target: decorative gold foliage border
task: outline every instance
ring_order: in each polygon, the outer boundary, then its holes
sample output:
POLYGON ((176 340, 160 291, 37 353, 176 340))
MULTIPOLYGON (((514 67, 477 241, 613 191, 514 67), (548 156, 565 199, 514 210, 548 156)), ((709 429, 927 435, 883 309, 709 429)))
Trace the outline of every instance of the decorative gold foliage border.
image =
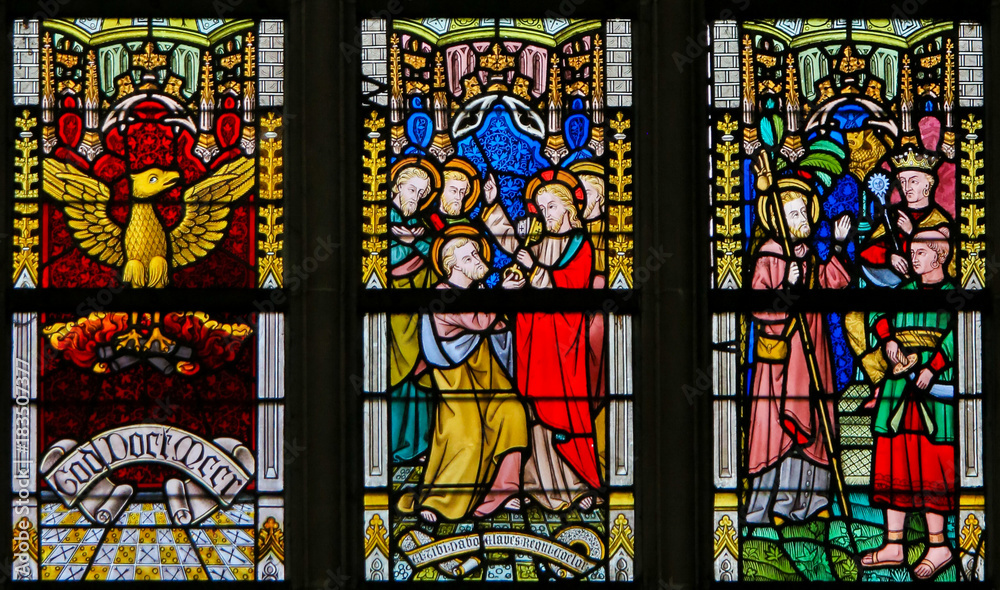
POLYGON ((966 132, 960 146, 962 154, 959 167, 961 171, 960 182, 959 216, 961 239, 960 252, 961 286, 966 289, 980 289, 986 286, 985 242, 981 239, 985 236, 985 184, 983 151, 984 143, 979 137, 979 132, 983 127, 983 121, 971 113, 961 121, 961 127, 966 132))
POLYGON ((722 135, 714 146, 713 157, 713 166, 715 170, 714 211, 715 223, 715 288, 740 288, 742 284, 742 269, 744 245, 740 237, 742 227, 739 220, 741 216, 739 204, 740 195, 737 189, 741 186, 740 159, 734 157, 740 152, 735 133, 740 125, 730 113, 724 113, 723 118, 716 123, 716 128, 722 135))
POLYGON ((20 130, 19 137, 15 142, 14 158, 15 170, 14 176, 15 186, 15 208, 13 246, 14 244, 12 281, 16 281, 26 271, 33 286, 38 284, 39 236, 32 233, 38 229, 38 189, 37 185, 39 178, 38 167, 39 161, 37 153, 39 142, 36 134, 37 120, 28 110, 24 110, 21 116, 16 116, 15 125, 20 130))
POLYGON ((632 235, 632 224, 626 224, 626 219, 632 218, 632 175, 625 173, 633 167, 630 156, 632 148, 630 122, 622 111, 614 113, 609 123, 614 133, 609 149, 612 153, 609 163, 610 172, 608 180, 610 185, 609 198, 614 204, 609 206, 609 220, 617 219, 617 223, 609 223, 608 260, 609 285, 613 288, 633 289, 633 275, 634 243, 632 235))
POLYGON ((385 238, 387 231, 386 217, 387 215, 386 196, 383 189, 386 181, 386 156, 385 118, 380 116, 374 109, 364 123, 369 132, 363 144, 363 167, 365 171, 363 175, 363 200, 371 203, 362 206, 364 240, 362 245, 364 252, 362 260, 362 282, 369 288, 385 288, 387 284, 388 258, 386 252, 389 244, 385 238))
POLYGON ((389 544, 388 531, 380 515, 375 511, 369 521, 365 534, 365 541, 364 554, 367 559, 373 552, 377 550, 386 558, 388 558, 389 552, 389 544))
POLYGON ((279 562, 284 563, 285 550, 284 541, 284 535, 280 523, 272 517, 268 517, 262 525, 258 533, 258 551, 259 555, 258 562, 263 563, 269 556, 273 556, 279 562))
POLYGON ((261 208, 259 214, 261 221, 258 226, 258 233, 263 235, 264 239, 258 241, 258 287, 264 286, 270 276, 279 289, 283 284, 283 223, 278 222, 283 216, 283 208, 270 202, 282 200, 283 164, 282 141, 280 132, 283 124, 282 117, 270 111, 261 121, 261 126, 265 129, 260 145, 259 175, 260 199, 268 204, 261 208))

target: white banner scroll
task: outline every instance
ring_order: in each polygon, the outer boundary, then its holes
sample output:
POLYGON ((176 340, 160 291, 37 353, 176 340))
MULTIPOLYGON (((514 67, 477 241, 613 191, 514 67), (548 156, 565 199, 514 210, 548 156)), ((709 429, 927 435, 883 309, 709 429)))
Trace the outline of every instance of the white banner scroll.
POLYGON ((400 548, 414 567, 418 569, 432 564, 448 576, 459 577, 469 573, 482 563, 478 557, 467 555, 482 550, 491 551, 511 551, 533 555, 549 563, 560 577, 566 578, 587 573, 595 568, 604 557, 604 546, 597 534, 583 527, 573 526, 560 531, 551 539, 521 532, 496 530, 482 533, 472 533, 436 540, 425 532, 415 529, 407 532, 399 542, 400 548), (584 549, 584 554, 580 554, 579 549, 584 549))
POLYGON ((78 506, 91 522, 104 524, 116 520, 134 493, 131 486, 114 484, 108 477, 112 471, 132 464, 153 463, 176 468, 191 477, 185 481, 170 479, 164 485, 171 517, 179 525, 194 524, 207 517, 221 505, 228 507, 247 485, 256 468, 252 452, 236 439, 220 437, 211 442, 178 428, 157 424, 138 424, 108 430, 81 444, 69 439, 57 442, 47 451, 40 465, 43 477, 68 507, 78 506))

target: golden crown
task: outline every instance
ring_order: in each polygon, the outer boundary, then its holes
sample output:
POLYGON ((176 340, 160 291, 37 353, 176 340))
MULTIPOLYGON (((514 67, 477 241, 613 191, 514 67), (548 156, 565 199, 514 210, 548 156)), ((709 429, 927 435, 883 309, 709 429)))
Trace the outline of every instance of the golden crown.
POLYGON ((908 170, 917 170, 931 173, 941 158, 937 156, 926 153, 918 153, 911 147, 905 153, 896 155, 891 158, 892 167, 897 171, 908 170))

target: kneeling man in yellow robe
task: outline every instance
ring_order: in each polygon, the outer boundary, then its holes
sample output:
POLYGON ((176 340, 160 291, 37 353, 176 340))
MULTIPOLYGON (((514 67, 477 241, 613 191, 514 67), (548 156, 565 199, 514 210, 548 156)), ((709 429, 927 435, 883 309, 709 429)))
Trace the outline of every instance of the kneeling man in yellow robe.
MULTIPOLYGON (((435 523, 439 515, 450 520, 462 519, 472 513, 477 517, 485 516, 502 507, 511 510, 519 510, 522 455, 528 444, 525 412, 513 385, 513 337, 505 321, 493 313, 438 313, 421 316, 420 327, 421 346, 439 395, 429 456, 421 485, 414 491, 405 493, 397 504, 403 514, 419 511, 424 520, 435 523)), ((476 287, 489 271, 481 253, 490 251, 473 227, 453 226, 434 244, 434 262, 446 280, 438 285, 439 289, 476 287)))

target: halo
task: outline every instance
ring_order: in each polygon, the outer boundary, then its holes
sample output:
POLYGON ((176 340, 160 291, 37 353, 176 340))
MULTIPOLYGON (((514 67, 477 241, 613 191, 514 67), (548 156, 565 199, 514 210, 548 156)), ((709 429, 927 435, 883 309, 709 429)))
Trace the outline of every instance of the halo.
POLYGON ((435 271, 439 276, 444 277, 446 274, 441 267, 441 259, 444 245, 452 239, 460 237, 466 237, 478 241, 480 245, 480 255, 488 265, 491 261, 491 251, 488 243, 482 233, 472 226, 465 224, 456 224, 450 226, 443 231, 434 241, 431 248, 431 261, 435 271))
POLYGON ((604 166, 596 162, 582 160, 578 160, 567 167, 570 171, 578 175, 588 175, 601 177, 603 179, 605 172, 604 166))
POLYGON ((766 231, 772 231, 773 229, 770 222, 771 216, 768 210, 768 199, 769 195, 765 194, 758 197, 756 206, 757 212, 757 217, 760 223, 766 231))
MULTIPOLYGON (((479 198, 481 191, 481 182, 478 172, 472 164, 465 158, 456 156, 446 162, 444 166, 444 171, 457 171, 463 173, 468 178, 470 185, 468 193, 463 204, 463 212, 468 213, 473 209, 479 198)), ((444 181, 442 180, 441 186, 443 190, 444 181)))
MULTIPOLYGON (((807 206, 809 209, 809 216, 814 224, 818 222, 820 211, 820 204, 814 188, 802 179, 793 177, 787 177, 777 180, 777 189, 780 201, 780 193, 790 189, 802 193, 805 197, 807 206)), ((757 210, 757 216, 764 228, 769 231, 774 231, 771 222, 771 216, 768 211, 768 195, 766 194, 758 197, 756 206, 757 210)))
POLYGON ((442 179, 441 175, 432 162, 424 158, 417 156, 410 156, 399 159, 394 165, 391 170, 390 177, 391 184, 389 190, 391 196, 391 186, 394 186, 396 177, 403 169, 411 167, 418 167, 427 172, 430 179, 430 185, 428 188, 428 195, 424 197, 423 202, 418 208, 418 210, 423 210, 436 198, 438 190, 442 187, 442 179))
POLYGON ((585 193, 578 178, 573 174, 565 170, 547 169, 532 177, 527 186, 525 193, 526 201, 534 201, 537 192, 545 185, 556 183, 564 185, 574 197, 574 201, 578 210, 582 210, 585 203, 585 193))

